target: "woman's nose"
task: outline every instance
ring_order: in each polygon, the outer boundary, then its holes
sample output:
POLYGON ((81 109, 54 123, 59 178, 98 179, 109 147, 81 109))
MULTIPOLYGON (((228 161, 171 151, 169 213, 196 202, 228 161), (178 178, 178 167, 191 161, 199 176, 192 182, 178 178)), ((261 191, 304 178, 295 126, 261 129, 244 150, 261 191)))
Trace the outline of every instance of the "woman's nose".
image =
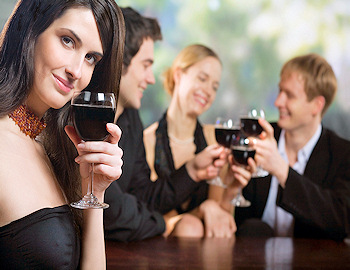
POLYGON ((70 78, 75 79, 73 80, 80 79, 82 75, 82 70, 84 61, 85 60, 77 57, 73 59, 72 60, 69 65, 67 65, 66 69, 66 73, 68 73, 70 78))
POLYGON ((208 96, 211 96, 215 94, 216 92, 215 86, 212 86, 214 85, 210 82, 207 83, 206 82, 203 88, 205 92, 208 96))

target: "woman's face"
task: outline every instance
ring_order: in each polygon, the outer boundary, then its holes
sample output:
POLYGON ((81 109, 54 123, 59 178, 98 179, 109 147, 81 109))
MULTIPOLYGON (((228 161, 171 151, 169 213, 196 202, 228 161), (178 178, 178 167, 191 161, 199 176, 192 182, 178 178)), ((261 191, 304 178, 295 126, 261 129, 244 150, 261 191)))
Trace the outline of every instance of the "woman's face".
POLYGON ((203 59, 190 67, 184 72, 181 71, 178 79, 175 79, 175 90, 174 95, 177 95, 181 108, 186 111, 189 115, 196 117, 200 116, 204 112, 209 109, 215 99, 217 90, 218 89, 221 77, 222 67, 218 59, 210 56, 203 59))
POLYGON ((95 19, 90 9, 80 7, 68 9, 63 15, 52 23, 38 38, 35 45, 34 56, 34 82, 27 101, 27 107, 40 117, 51 107, 57 109, 62 107, 71 99, 74 91, 82 91, 89 83, 96 64, 103 57, 103 50, 101 41, 95 19))

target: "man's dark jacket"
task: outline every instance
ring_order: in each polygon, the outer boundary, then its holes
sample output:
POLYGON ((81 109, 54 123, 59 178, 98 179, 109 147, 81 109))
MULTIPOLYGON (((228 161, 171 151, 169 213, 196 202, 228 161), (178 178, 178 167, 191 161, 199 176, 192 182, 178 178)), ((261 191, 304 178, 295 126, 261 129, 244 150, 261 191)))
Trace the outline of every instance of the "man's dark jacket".
MULTIPOLYGON (((335 133, 323 127, 321 135, 308 161, 303 175, 299 174, 290 167, 286 184, 284 190, 280 185, 279 187, 276 204, 293 215, 295 219, 294 237, 317 238, 330 238, 336 240, 341 240, 349 236, 350 228, 350 142, 337 136, 335 133)), ((261 219, 267 201, 271 180, 271 175, 264 178, 252 179, 243 191, 243 195, 252 202, 252 206, 247 208, 236 208, 235 217, 238 229, 246 219, 253 218, 257 218, 261 219)), ((276 124, 273 125, 277 142, 282 131, 276 124)))
POLYGON ((123 157, 122 176, 111 184, 106 191, 105 196, 105 202, 111 205, 104 211, 104 226, 106 239, 121 241, 136 241, 162 234, 165 230, 165 223, 162 215, 175 208, 188 199, 193 191, 198 187, 198 183, 194 182, 189 176, 184 166, 179 169, 168 178, 159 179, 154 182, 150 180, 150 170, 146 158, 143 140, 143 127, 138 110, 130 109, 125 109, 118 119, 117 124, 122 129, 122 134, 119 145, 123 151, 123 157))

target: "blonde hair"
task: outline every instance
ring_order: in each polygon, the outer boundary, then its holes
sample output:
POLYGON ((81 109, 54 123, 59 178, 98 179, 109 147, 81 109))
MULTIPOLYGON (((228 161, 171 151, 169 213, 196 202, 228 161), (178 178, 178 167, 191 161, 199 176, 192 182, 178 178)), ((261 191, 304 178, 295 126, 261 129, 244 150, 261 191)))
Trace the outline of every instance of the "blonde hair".
POLYGON ((324 58, 317 54, 313 53, 293 58, 284 64, 281 71, 280 76, 287 75, 293 72, 298 72, 302 77, 304 81, 304 86, 305 92, 309 102, 313 99, 318 96, 323 96, 325 99, 325 105, 322 112, 322 116, 326 112, 330 105, 333 101, 337 91, 337 81, 334 73, 332 68, 328 62, 324 58))
POLYGON ((216 58, 221 64, 221 61, 217 54, 211 49, 203 45, 199 44, 194 44, 186 47, 180 52, 174 60, 172 66, 164 71, 162 75, 163 85, 166 91, 172 96, 174 91, 175 84, 174 79, 174 73, 178 67, 184 72, 193 65, 210 56, 216 58))

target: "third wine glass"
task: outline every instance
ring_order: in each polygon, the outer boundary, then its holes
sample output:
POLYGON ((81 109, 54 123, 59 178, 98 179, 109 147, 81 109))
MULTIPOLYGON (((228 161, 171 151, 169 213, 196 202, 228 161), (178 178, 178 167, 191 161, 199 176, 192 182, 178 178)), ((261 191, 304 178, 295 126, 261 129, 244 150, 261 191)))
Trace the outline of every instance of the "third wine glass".
MULTIPOLYGON (((255 150, 251 147, 249 146, 249 142, 247 138, 243 132, 241 131, 231 142, 231 149, 234 160, 238 163, 243 166, 247 166, 248 164, 248 159, 249 157, 254 158, 255 154, 255 150)), ((230 202, 237 207, 249 207, 252 203, 243 197, 241 187, 236 197, 230 202)))

